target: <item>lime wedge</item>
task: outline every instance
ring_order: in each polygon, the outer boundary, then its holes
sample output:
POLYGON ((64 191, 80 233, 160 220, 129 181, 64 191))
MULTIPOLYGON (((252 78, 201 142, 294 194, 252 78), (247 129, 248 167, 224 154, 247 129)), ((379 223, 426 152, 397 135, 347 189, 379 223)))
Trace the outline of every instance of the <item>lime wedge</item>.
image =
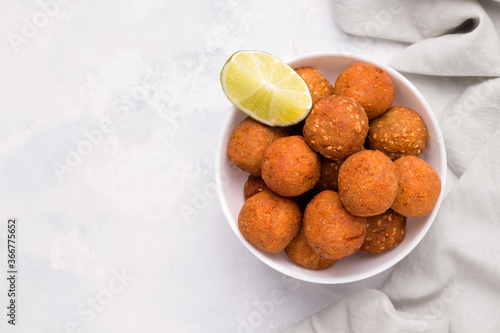
POLYGON ((306 118, 312 108, 312 101, 310 93, 306 84, 302 79, 290 66, 268 53, 260 51, 239 51, 232 55, 222 68, 220 79, 223 90, 229 100, 242 111, 259 122, 272 126, 286 126, 295 124, 306 118))

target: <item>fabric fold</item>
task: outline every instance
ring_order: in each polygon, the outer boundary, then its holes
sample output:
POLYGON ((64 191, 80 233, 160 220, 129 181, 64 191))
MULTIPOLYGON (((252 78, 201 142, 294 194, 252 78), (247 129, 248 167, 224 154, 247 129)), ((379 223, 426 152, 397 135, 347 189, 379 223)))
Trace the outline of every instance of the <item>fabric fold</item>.
MULTIPOLYGON (((412 44, 391 60, 389 65, 400 71, 430 75, 457 76, 500 76, 500 43, 498 35, 499 31, 484 8, 478 2, 469 0, 445 1, 426 0, 422 1, 379 1, 351 0, 334 1, 334 17, 340 28, 350 34, 388 39, 412 44)), ((500 6, 495 2, 496 7, 500 6)))
POLYGON ((445 142, 450 167, 458 174, 462 174, 468 167, 477 154, 491 138, 495 131, 499 128, 500 122, 500 78, 494 78, 485 81, 481 80, 465 89, 464 93, 454 103, 444 110, 442 120, 440 125, 445 142))
POLYGON ((369 289, 361 290, 344 298, 327 308, 305 319, 284 333, 370 332, 500 332, 500 320, 497 315, 500 304, 500 266, 496 257, 500 251, 500 210, 497 203, 500 192, 500 154, 500 129, 497 129, 445 200, 436 221, 423 241, 394 270, 380 291, 369 289))
POLYGON ((305 319, 295 326, 283 332, 286 333, 302 333, 306 332, 325 333, 334 333, 357 332, 361 333, 372 332, 391 332, 396 333, 419 332, 449 332, 449 318, 437 315, 418 315, 396 310, 387 296, 381 292, 373 289, 365 289, 352 294, 320 312, 305 319))
POLYGON ((434 111, 438 116, 447 151, 449 165, 460 177, 443 202, 434 224, 419 245, 396 266, 380 291, 365 289, 345 297, 327 308, 303 320, 285 332, 468 332, 500 332, 498 313, 500 306, 500 263, 497 258, 500 251, 500 207, 497 202, 500 195, 500 11, 500 2, 491 0, 424 1, 338 0, 334 2, 335 21, 346 33, 411 43, 390 61, 389 65, 404 73, 416 76, 430 105, 439 105, 434 111), (440 103, 442 99, 452 102, 446 105, 440 103), (456 86, 462 86, 461 93, 457 94, 456 86))

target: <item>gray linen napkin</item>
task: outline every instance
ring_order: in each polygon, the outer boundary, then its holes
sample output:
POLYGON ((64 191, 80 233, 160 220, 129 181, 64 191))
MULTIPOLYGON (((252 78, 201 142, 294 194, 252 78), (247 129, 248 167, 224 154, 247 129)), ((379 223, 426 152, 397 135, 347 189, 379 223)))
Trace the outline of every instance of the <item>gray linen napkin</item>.
POLYGON ((424 1, 338 0, 333 2, 336 22, 343 30, 352 34, 403 41, 411 44, 389 62, 390 66, 402 72, 415 82, 437 114, 446 144, 449 165, 460 177, 443 202, 439 213, 430 231, 414 251, 398 264, 381 290, 361 290, 344 298, 327 308, 303 320, 286 332, 500 332, 500 77, 500 2, 489 0, 480 1, 466 0, 447 1, 443 0, 424 1), (451 102, 444 106, 443 101, 451 102))

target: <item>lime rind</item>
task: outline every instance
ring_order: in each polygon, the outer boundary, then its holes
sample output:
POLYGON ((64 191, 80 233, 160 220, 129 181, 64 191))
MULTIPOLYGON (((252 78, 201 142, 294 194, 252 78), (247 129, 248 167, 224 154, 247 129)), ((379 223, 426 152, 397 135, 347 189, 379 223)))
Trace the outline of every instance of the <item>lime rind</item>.
POLYGON ((306 84, 298 74, 290 67, 279 59, 268 53, 260 51, 239 51, 232 55, 224 65, 221 72, 221 82, 223 90, 229 100, 238 108, 249 116, 260 122, 270 126, 288 126, 298 123, 307 117, 312 107, 312 99, 306 84))

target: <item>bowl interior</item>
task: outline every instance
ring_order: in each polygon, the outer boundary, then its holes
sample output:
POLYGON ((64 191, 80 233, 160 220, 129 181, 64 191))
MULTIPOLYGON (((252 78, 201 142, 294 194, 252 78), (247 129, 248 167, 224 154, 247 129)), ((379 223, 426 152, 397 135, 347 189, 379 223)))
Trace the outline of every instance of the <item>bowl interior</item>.
MULTIPOLYGON (((242 236, 238 228, 238 214, 244 202, 243 195, 243 187, 248 177, 248 173, 241 171, 227 158, 226 151, 229 138, 234 127, 247 116, 234 106, 223 129, 217 150, 216 163, 216 175, 220 202, 225 215, 235 234, 252 253, 266 264, 286 275, 305 281, 329 284, 345 283, 360 280, 377 274, 389 268, 406 256, 422 239, 430 227, 437 213, 443 197, 442 192, 432 212, 422 217, 407 219, 407 231, 404 241, 395 249, 376 255, 368 255, 359 251, 350 256, 340 260, 332 267, 326 270, 316 271, 304 269, 292 262, 283 251, 277 254, 266 253, 253 247, 242 236)), ((419 156, 427 162, 436 170, 440 178, 444 190, 447 172, 445 148, 440 129, 432 111, 426 101, 411 83, 399 73, 387 66, 364 57, 346 54, 328 53, 303 56, 287 62, 293 68, 308 66, 314 67, 330 82, 334 84, 337 77, 343 70, 353 63, 362 62, 375 65, 385 70, 389 75, 394 83, 395 89, 395 99, 393 105, 400 105, 408 107, 418 112, 425 122, 429 131, 429 143, 425 151, 419 156)))

